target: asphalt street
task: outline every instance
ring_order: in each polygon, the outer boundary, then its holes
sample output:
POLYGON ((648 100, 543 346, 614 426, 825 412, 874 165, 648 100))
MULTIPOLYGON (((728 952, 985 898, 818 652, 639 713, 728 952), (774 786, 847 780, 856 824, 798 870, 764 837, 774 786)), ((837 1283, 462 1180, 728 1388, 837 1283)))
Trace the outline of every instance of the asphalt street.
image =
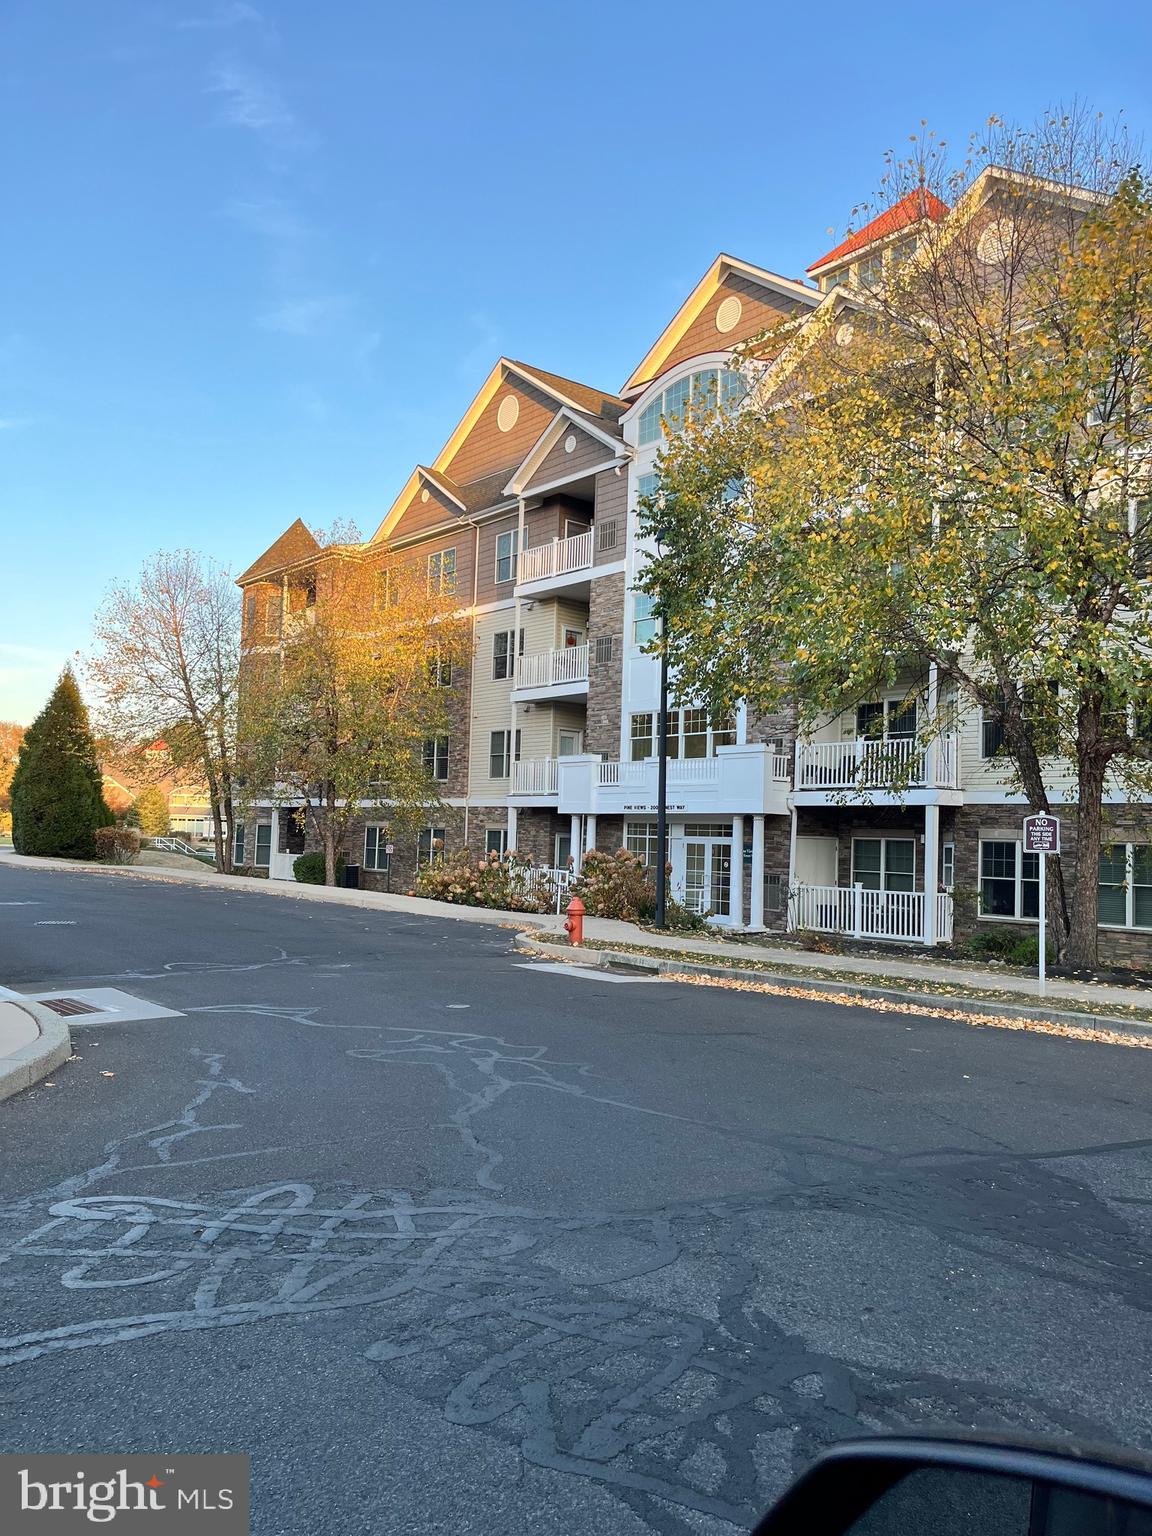
POLYGON ((116 987, 180 1016, 119 1023, 74 1021, 75 1062, 0 1108, 0 1450, 250 1452, 258 1533, 706 1533, 743 1530, 821 1444, 864 1430, 987 1426, 1152 1449, 1152 1053, 917 1017, 648 981, 594 979, 528 965, 506 929, 125 877, 0 869, 0 982, 21 988, 116 987))

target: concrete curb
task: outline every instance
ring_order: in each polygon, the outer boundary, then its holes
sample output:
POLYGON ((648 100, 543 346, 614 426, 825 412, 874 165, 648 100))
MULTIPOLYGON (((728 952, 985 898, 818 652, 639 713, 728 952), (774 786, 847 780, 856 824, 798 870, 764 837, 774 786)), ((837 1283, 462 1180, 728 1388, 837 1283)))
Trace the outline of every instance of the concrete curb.
POLYGON ((381 911, 435 917, 464 922, 485 923, 492 926, 555 929, 564 919, 556 914, 525 913, 459 905, 399 894, 313 885, 244 876, 221 876, 214 871, 196 872, 157 866, 116 866, 93 862, 23 856, 0 852, 0 868, 97 875, 106 877, 182 883, 230 894, 256 894, 284 899, 309 901, 381 911))
POLYGON ((0 1057, 0 1101, 17 1094, 48 1075, 72 1055, 72 1044, 67 1022, 47 1007, 5 991, 3 1000, 13 1004, 32 1017, 39 1031, 38 1037, 9 1055, 0 1057))
POLYGON ((546 958, 596 968, 606 968, 615 965, 662 974, 689 974, 789 987, 800 987, 818 992, 901 1002, 981 1016, 992 1016, 1068 1024, 1140 1035, 1152 1034, 1152 1024, 1116 1017, 1045 1007, 1031 1007, 945 994, 924 993, 813 978, 809 976, 657 959, 656 957, 606 949, 585 950, 536 938, 526 933, 521 936, 521 943, 546 958))

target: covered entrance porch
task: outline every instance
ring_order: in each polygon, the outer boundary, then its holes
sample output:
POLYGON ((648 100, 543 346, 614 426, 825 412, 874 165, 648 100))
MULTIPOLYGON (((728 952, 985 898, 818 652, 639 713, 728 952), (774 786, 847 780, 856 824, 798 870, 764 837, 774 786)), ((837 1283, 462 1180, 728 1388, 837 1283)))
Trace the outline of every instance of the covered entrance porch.
POLYGON ((847 937, 937 945, 952 941, 955 847, 952 835, 953 809, 931 804, 908 809, 798 810, 793 811, 788 908, 788 930, 835 934, 847 937))

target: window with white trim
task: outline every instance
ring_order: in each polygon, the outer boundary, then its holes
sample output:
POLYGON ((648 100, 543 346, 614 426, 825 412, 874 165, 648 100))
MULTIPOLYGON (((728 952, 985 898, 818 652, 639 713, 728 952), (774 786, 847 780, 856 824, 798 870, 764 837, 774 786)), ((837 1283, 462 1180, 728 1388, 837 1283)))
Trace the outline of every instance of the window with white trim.
POLYGON ((432 688, 446 688, 452 686, 452 664, 450 658, 445 658, 437 648, 430 652, 427 659, 429 683, 432 688))
POLYGON ((510 529, 498 535, 496 541, 495 568, 495 582, 504 583, 514 580, 517 574, 519 529, 510 529))
POLYGON ((436 781, 446 781, 449 776, 449 737, 445 735, 424 740, 422 747, 422 761, 424 769, 436 781))
POLYGON ((737 406, 747 393, 747 384, 742 374, 734 369, 714 367, 697 371, 674 381, 644 409, 639 419, 638 444, 642 446, 660 441, 666 429, 675 434, 694 415, 704 415, 716 408, 726 414, 737 406))
POLYGON ((1103 848, 1099 856, 1099 895, 1098 926, 1152 930, 1152 845, 1123 843, 1103 848))
POLYGON ((257 823, 254 854, 252 863, 254 867, 265 868, 270 866, 272 831, 272 826, 270 822, 257 823))
POLYGON ((427 556, 427 584, 430 592, 448 594, 456 591, 456 547, 443 550, 432 553, 427 556))
POLYGON ((365 826, 363 867, 370 870, 387 871, 390 864, 390 855, 388 851, 389 830, 387 824, 365 826))
POLYGON ((238 866, 243 866, 245 862, 246 824, 240 821, 235 828, 233 855, 233 865, 238 866))
POLYGON ((1039 912, 1039 892, 1040 858, 1038 854, 1024 851, 1020 840, 980 840, 980 917, 1022 921, 1037 920, 1039 912))
POLYGON ((494 854, 500 858, 504 857, 507 851, 507 830, 503 828, 493 828, 487 830, 485 836, 485 853, 489 856, 494 854))
MULTIPOLYGON (((494 778, 506 778, 510 777, 513 748, 512 732, 506 729, 490 732, 490 760, 489 777, 494 778)), ((515 731, 514 752, 514 760, 519 762, 521 733, 519 729, 515 731)))
POLYGON ((949 842, 942 845, 941 854, 941 874, 940 883, 946 891, 953 891, 955 883, 955 857, 956 851, 954 843, 949 842))
MULTIPOLYGON (((656 865, 658 844, 657 839, 657 823, 653 821, 625 821, 624 846, 648 868, 654 869, 656 865)), ((666 851, 668 833, 666 828, 665 845, 666 851)))
MULTIPOLYGON (((699 707, 669 710, 667 754, 670 759, 694 759, 714 757, 719 746, 734 745, 736 740, 735 720, 731 717, 710 716, 706 709, 699 707)), ((658 717, 653 711, 631 715, 631 757, 634 761, 655 756, 658 749, 656 735, 658 717)))
POLYGON ((646 645, 655 637, 659 629, 659 620, 655 615, 656 599, 653 594, 636 591, 633 595, 633 644, 638 647, 646 645))
POLYGON ((911 838, 854 838, 852 846, 852 883, 862 885, 865 889, 897 892, 912 892, 915 888, 915 840, 911 838))
POLYGON ((493 668, 492 675, 494 680, 506 679, 512 677, 514 670, 514 660, 513 649, 515 645, 520 656, 524 655, 525 631, 521 627, 517 644, 515 630, 496 632, 493 637, 493 668))
POLYGON ((429 826, 418 833, 417 854, 417 866, 421 867, 440 860, 443 856, 446 835, 444 827, 429 826))

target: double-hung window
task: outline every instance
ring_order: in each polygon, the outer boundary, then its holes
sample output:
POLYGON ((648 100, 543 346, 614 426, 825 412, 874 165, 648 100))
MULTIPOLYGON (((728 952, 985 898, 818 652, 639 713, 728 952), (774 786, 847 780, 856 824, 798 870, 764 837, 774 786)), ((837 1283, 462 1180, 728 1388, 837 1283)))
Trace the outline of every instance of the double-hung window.
POLYGON ((632 761, 644 760, 654 755, 655 739, 654 729, 655 717, 652 712, 632 714, 630 726, 630 757, 632 761))
POLYGON ((507 830, 503 828, 491 828, 486 831, 485 838, 485 851, 488 856, 495 855, 502 859, 507 851, 507 830))
POLYGON ((428 826, 419 833, 417 847, 417 866, 422 867, 442 859, 446 835, 444 828, 428 826))
POLYGON ((389 833, 387 825, 366 825, 363 862, 364 869, 385 871, 389 868, 390 860, 388 837, 389 833))
POLYGON ((519 539, 519 529, 510 529, 498 535, 496 542, 495 579, 497 583, 505 583, 516 579, 518 561, 519 539))
POLYGON ((445 735, 424 740, 422 748, 422 760, 425 771, 436 781, 446 781, 449 776, 449 738, 445 735))
POLYGON ((244 822, 239 822, 235 828, 233 856, 233 862, 236 867, 243 866, 245 862, 246 826, 244 822))
POLYGON ((633 597, 633 644, 638 647, 646 645, 655 637, 659 629, 659 619, 655 616, 656 598, 652 593, 634 592, 633 597))
POLYGON ((494 680, 512 678, 514 671, 514 648, 521 657, 524 653, 524 629, 520 628, 518 636, 515 630, 497 632, 493 637, 493 668, 492 675, 494 680))
POLYGON ((489 776, 494 779, 510 777, 512 759, 519 761, 521 732, 516 729, 514 739, 511 730, 498 730, 490 733, 490 763, 489 776))
POLYGON ((429 653, 427 660, 429 684, 434 688, 446 688, 452 685, 452 664, 450 658, 445 658, 439 650, 435 649, 429 653))
POLYGON ((852 882, 870 890, 899 892, 915 890, 915 841, 909 838, 854 838, 852 848, 852 882))
POLYGON ((430 592, 448 594, 454 593, 456 589, 456 547, 446 549, 429 554, 427 558, 427 584, 430 592))
POLYGON ((980 913, 981 917, 1023 920, 1036 920, 1039 912, 1040 855, 1023 851, 1021 842, 1014 840, 989 840, 980 842, 980 913))
POLYGON ((270 866, 272 827, 271 823, 257 823, 253 866, 265 868, 270 866))
POLYGON ((1152 845, 1123 843, 1102 849, 1099 858, 1099 898, 1098 921, 1099 926, 1144 929, 1152 929, 1152 845))

